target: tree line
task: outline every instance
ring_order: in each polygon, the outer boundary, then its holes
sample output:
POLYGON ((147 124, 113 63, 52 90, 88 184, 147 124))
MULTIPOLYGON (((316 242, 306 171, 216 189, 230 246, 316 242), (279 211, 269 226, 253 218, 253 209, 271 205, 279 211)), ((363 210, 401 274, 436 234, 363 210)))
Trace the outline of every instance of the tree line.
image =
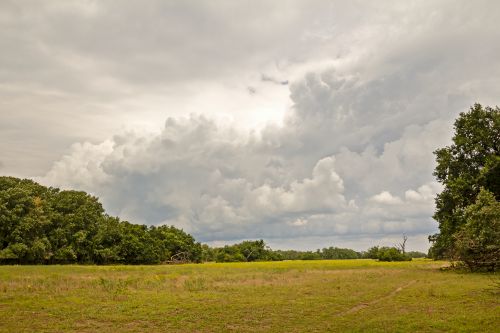
POLYGON ((62 191, 56 188, 43 186, 31 180, 11 177, 0 177, 0 263, 35 264, 74 263, 95 264, 124 263, 131 264, 149 264, 173 261, 201 262, 202 246, 190 235, 172 226, 150 226, 133 224, 105 214, 103 207, 96 197, 80 191, 62 191))
POLYGON ((267 246, 263 240, 258 240, 254 241, 244 241, 240 243, 217 248, 211 248, 206 245, 203 245, 205 261, 226 262, 264 261, 299 260, 341 259, 358 259, 363 257, 362 253, 349 249, 333 247, 325 248, 321 250, 311 251, 285 250, 273 250, 267 246))

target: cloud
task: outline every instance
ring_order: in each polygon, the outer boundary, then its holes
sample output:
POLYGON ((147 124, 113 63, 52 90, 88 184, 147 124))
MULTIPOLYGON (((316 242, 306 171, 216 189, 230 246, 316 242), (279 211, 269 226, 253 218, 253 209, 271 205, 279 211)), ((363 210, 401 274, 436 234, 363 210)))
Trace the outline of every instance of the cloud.
POLYGON ((217 243, 260 237, 280 247, 315 247, 338 244, 358 248, 376 243, 391 245, 403 232, 414 238, 419 249, 426 249, 425 236, 436 231, 436 223, 432 221, 433 197, 440 189, 433 179, 434 158, 432 151, 449 143, 454 118, 475 102, 494 104, 500 92, 500 74, 498 17, 500 6, 487 2, 423 1, 408 3, 393 1, 378 3, 328 1, 246 2, 235 3, 231 1, 167 3, 155 0, 140 5, 132 1, 41 3, 2 2, 0 6, 0 99, 0 148, 5 172, 21 176, 35 176, 48 185, 83 189, 99 196, 109 212, 138 223, 175 225, 193 233, 198 240, 217 243))
POLYGON ((301 218, 297 218, 296 220, 292 221, 289 222, 290 225, 299 227, 301 226, 305 226, 308 222, 308 220, 301 218))
POLYGON ((55 182, 63 186, 69 187, 74 186, 82 188, 92 188, 97 185, 105 183, 109 177, 102 168, 102 163, 106 156, 113 151, 113 143, 109 140, 102 143, 94 145, 87 142, 82 144, 78 143, 74 144, 71 148, 72 154, 65 156, 60 160, 54 163, 51 169, 45 176, 46 182, 55 182))
POLYGON ((398 197, 391 195, 388 191, 384 191, 370 198, 373 202, 385 205, 397 205, 402 204, 402 200, 398 197))
MULTIPOLYGON (((451 126, 449 118, 438 118, 432 113, 422 118, 422 124, 406 123, 406 117, 394 117, 394 113, 382 109, 378 118, 371 121, 374 130, 361 126, 343 127, 354 122, 364 124, 364 113, 371 111, 356 107, 356 98, 363 99, 367 90, 379 87, 370 81, 363 84, 351 83, 332 77, 332 70, 308 76, 293 85, 292 95, 302 89, 282 126, 269 125, 260 132, 241 132, 207 117, 193 115, 186 118, 169 118, 161 132, 147 136, 135 133, 119 134, 106 143, 75 145, 73 153, 60 160, 43 181, 90 189, 100 196, 111 213, 133 221, 151 224, 174 224, 192 233, 201 241, 216 242, 252 238, 280 239, 284 238, 317 237, 333 238, 358 236, 382 240, 381 235, 394 238, 403 233, 422 236, 433 232, 436 226, 432 220, 433 198, 439 187, 432 180, 433 150, 449 142, 450 131, 442 129, 451 126), (323 76, 331 79, 326 86, 318 81, 323 76), (64 175, 82 175, 73 180, 64 175), (304 100, 319 104, 316 108, 304 100), (367 137, 363 143, 354 139, 367 137), (338 112, 346 113, 339 120, 338 112), (397 127, 394 119, 401 120, 397 127), (96 177, 88 178, 94 172, 96 177)), ((408 105, 402 112, 409 112, 417 105, 408 105)))
POLYGON ((261 77, 261 81, 266 82, 268 82, 280 85, 288 85, 288 80, 284 79, 278 79, 272 76, 264 74, 262 74, 261 77))

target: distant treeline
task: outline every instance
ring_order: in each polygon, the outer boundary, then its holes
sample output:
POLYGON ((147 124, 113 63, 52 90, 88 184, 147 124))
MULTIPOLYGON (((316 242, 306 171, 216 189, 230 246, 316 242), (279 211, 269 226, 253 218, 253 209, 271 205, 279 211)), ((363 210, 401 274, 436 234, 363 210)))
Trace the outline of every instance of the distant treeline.
POLYGON ((370 258, 389 261, 398 260, 408 260, 412 257, 424 257, 425 253, 413 252, 404 254, 396 248, 372 248, 365 252, 357 252, 353 250, 334 247, 325 248, 315 251, 273 250, 266 246, 264 240, 248 241, 213 249, 206 244, 202 245, 190 235, 172 226, 150 226, 134 224, 106 214, 97 198, 81 191, 62 191, 56 188, 43 186, 31 180, 11 177, 0 177, 0 263, 9 264, 55 264, 60 263, 103 264, 145 264, 195 262, 209 261, 226 262, 337 259, 349 259, 370 258))
POLYGON ((206 245, 202 245, 203 251, 203 261, 230 262, 259 261, 298 260, 349 259, 377 259, 383 261, 405 261, 414 258, 422 258, 427 257, 425 253, 414 251, 404 253, 395 247, 373 247, 366 251, 358 252, 351 249, 334 247, 325 248, 314 251, 280 250, 273 250, 266 246, 263 240, 256 241, 246 241, 232 245, 228 245, 218 248, 211 248, 206 245))

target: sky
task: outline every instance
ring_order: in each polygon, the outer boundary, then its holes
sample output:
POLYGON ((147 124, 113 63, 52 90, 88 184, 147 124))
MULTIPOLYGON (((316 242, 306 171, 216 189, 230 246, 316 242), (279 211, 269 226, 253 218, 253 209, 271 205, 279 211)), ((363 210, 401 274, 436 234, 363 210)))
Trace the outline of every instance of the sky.
POLYGON ((428 251, 427 236, 439 230, 433 218, 435 194, 443 190, 432 175, 435 164, 433 150, 451 144, 454 119, 476 102, 495 107, 500 95, 500 1, 257 1, 125 1, 0 1, 0 174, 32 179, 57 188, 83 190, 98 196, 107 212, 130 222, 152 225, 170 224, 189 232, 199 241, 217 246, 247 239, 263 239, 274 249, 313 249, 334 246, 364 250, 374 245, 393 246, 408 236, 407 249, 428 251))

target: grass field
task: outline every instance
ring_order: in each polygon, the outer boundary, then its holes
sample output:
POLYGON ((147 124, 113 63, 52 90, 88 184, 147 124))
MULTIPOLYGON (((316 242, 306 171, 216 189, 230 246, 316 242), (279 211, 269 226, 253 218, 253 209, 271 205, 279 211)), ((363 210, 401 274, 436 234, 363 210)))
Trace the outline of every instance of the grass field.
POLYGON ((164 266, 0 266, 0 332, 274 332, 498 332, 500 327, 499 295, 498 278, 490 274, 464 274, 438 269, 446 263, 423 260, 398 263, 381 263, 371 260, 304 261, 164 266))

